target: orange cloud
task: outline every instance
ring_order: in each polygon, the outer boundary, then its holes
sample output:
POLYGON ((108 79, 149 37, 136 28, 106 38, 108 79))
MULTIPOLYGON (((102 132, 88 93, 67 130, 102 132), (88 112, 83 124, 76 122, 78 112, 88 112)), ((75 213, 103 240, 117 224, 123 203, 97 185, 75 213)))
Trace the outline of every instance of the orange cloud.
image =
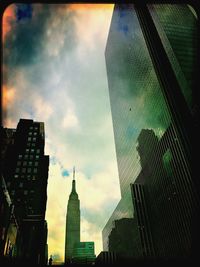
POLYGON ((4 111, 9 106, 10 106, 14 100, 16 91, 14 88, 9 88, 4 85, 3 84, 2 97, 2 106, 4 111))
POLYGON ((113 9, 113 6, 115 5, 111 4, 69 4, 71 5, 67 5, 67 9, 68 8, 71 10, 79 10, 77 9, 81 10, 80 9, 84 10, 93 9, 113 9))
POLYGON ((11 4, 13 5, 9 5, 5 10, 3 16, 2 32, 3 34, 3 43, 5 39, 5 37, 11 30, 11 26, 10 22, 15 19, 15 5, 11 4))

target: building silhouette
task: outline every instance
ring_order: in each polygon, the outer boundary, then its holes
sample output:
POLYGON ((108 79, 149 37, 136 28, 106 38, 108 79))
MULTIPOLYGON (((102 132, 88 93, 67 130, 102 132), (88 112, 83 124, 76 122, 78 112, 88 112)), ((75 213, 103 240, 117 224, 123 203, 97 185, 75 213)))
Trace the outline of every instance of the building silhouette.
POLYGON ((76 189, 75 172, 75 168, 73 171, 72 190, 70 194, 67 207, 66 222, 66 226, 65 245, 65 263, 67 263, 72 262, 73 252, 75 244, 81 243, 80 242, 80 201, 77 194, 76 189))
POLYGON ((109 238, 109 252, 117 253, 116 254, 119 260, 130 260, 135 257, 139 257, 138 258, 143 256, 142 251, 140 248, 138 251, 138 247, 142 245, 140 241, 140 236, 138 233, 136 222, 137 221, 132 218, 122 218, 122 219, 114 221, 114 225, 108 238, 109 238))
MULTIPOLYGON (((198 114, 199 106, 195 96, 197 93, 194 72, 196 65, 198 26, 196 13, 194 9, 185 4, 163 4, 147 4, 136 2, 132 4, 116 4, 113 13, 105 53, 108 82, 117 159, 121 194, 121 199, 102 232, 104 251, 117 250, 117 245, 112 245, 110 236, 115 232, 113 222, 125 218, 134 221, 134 227, 135 235, 140 238, 132 238, 133 248, 137 248, 138 254, 132 258, 153 258, 189 258, 196 254, 195 235, 199 233, 197 225, 197 218, 199 203, 199 183, 197 177, 197 162, 195 158, 195 146, 198 142, 197 135, 196 118, 198 114)), ((120 253, 125 256, 122 245, 120 253)), ((124 233, 124 238, 129 235, 124 233)))
POLYGON ((12 138, 9 134, 7 143, 9 143, 5 152, 2 170, 2 174, 6 184, 7 189, 14 207, 15 215, 17 219, 19 228, 16 238, 16 242, 12 252, 14 257, 34 263, 44 264, 45 258, 45 249, 47 241, 47 225, 45 218, 47 195, 48 165, 49 167, 49 156, 44 155, 45 136, 44 129, 44 123, 26 119, 20 119, 16 130, 10 129, 5 129, 6 132, 12 132, 12 138))
POLYGON ((2 170, 3 170, 5 162, 5 157, 8 147, 14 143, 14 137, 15 129, 12 129, 4 128, 1 126, 0 130, 1 152, 1 166, 0 189, 0 225, 0 258, 5 257, 3 256, 9 257, 13 257, 14 247, 16 244, 16 239, 17 233, 19 230, 19 226, 18 221, 15 215, 15 210, 14 205, 11 199, 3 174, 2 170))
POLYGON ((118 259, 117 260, 117 256, 115 252, 101 251, 103 252, 100 252, 98 256, 97 256, 95 261, 95 265, 101 265, 99 266, 106 265, 116 264, 118 259))

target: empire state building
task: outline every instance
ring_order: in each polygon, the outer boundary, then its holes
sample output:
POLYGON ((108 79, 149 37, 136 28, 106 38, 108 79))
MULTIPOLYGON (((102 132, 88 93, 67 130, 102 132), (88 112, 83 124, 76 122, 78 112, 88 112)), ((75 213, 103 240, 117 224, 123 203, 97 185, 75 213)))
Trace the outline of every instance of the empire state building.
POLYGON ((75 168, 73 171, 72 190, 69 197, 67 209, 66 222, 66 227, 65 246, 65 263, 71 262, 71 261, 73 254, 74 245, 80 242, 80 202, 76 190, 75 172, 75 168))

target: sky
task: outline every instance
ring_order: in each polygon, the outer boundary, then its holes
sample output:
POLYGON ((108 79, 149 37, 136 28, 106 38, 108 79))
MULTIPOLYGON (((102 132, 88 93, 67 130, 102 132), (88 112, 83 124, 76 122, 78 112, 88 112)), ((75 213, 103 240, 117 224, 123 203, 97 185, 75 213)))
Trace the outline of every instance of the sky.
POLYGON ((3 74, 2 89, 2 108, 3 126, 9 128, 16 128, 20 118, 29 119, 45 123, 45 154, 50 156, 49 174, 47 190, 48 194, 46 216, 48 224, 48 239, 49 255, 53 255, 54 261, 64 261, 65 227, 67 204, 71 188, 73 169, 74 165, 76 170, 77 191, 80 199, 81 217, 81 241, 94 241, 96 256, 102 251, 102 230, 120 198, 120 192, 111 114, 104 53, 114 5, 108 4, 56 4, 52 5, 42 4, 13 4, 8 6, 3 15, 3 31, 2 35, 3 53, 2 70, 3 74))

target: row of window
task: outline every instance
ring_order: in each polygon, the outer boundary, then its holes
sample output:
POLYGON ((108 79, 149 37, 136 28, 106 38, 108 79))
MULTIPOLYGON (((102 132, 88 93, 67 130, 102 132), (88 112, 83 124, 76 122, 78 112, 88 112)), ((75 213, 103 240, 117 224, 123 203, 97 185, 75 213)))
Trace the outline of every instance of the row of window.
POLYGON ((39 161, 34 161, 36 162, 30 161, 17 161, 17 165, 18 167, 21 166, 34 166, 32 165, 37 166, 39 165, 39 161))
POLYGON ((21 180, 25 179, 29 181, 32 180, 36 180, 36 176, 34 175, 29 175, 31 174, 26 175, 22 174, 24 175, 19 174, 21 175, 18 174, 15 174, 14 177, 16 179, 21 178, 19 179, 23 179, 21 180))
POLYGON ((29 132, 28 135, 31 136, 35 136, 39 133, 35 132, 29 132))
MULTIPOLYGON (((33 190, 25 190, 23 191, 24 195, 28 195, 30 192, 30 194, 34 194, 36 192, 33 190)), ((15 190, 11 190, 11 195, 14 196, 15 194, 15 190)), ((19 187, 22 188, 23 188, 23 183, 20 183, 19 187)))
POLYGON ((28 142, 36 142, 36 137, 31 138, 33 137, 28 137, 28 142))
POLYGON ((35 129, 33 130, 38 130, 38 126, 33 126, 35 127, 32 126, 28 129, 32 130, 35 129))
POLYGON ((34 143, 27 143, 27 148, 32 147, 32 148, 36 146, 36 144, 34 143))
POLYGON ((36 173, 38 172, 38 168, 29 168, 31 167, 25 168, 26 167, 21 168, 17 167, 15 170, 16 175, 17 174, 21 172, 22 173, 33 173, 31 172, 36 173))
POLYGON ((40 153, 40 149, 30 148, 32 149, 27 148, 25 149, 26 153, 30 153, 28 152, 33 153, 37 152, 35 153, 38 154, 40 153))
MULTIPOLYGON (((33 160, 35 157, 35 159, 39 159, 39 155, 31 155, 25 154, 24 157, 25 160, 29 160, 27 159, 33 160)), ((23 157, 24 156, 20 154, 18 157, 18 159, 22 159, 23 157)))

